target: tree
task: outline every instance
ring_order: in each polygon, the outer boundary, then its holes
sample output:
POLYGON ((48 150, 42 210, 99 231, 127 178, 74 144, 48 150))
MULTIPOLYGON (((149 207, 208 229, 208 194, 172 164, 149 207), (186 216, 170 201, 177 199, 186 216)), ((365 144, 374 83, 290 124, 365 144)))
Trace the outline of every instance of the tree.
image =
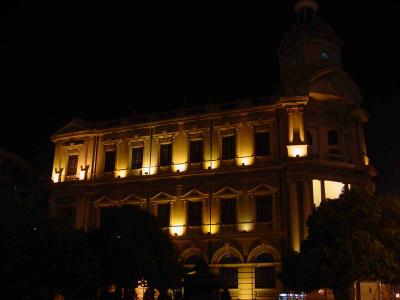
POLYGON ((180 273, 176 262, 177 260, 175 249, 167 234, 163 232, 156 219, 148 213, 135 207, 124 207, 120 208, 116 208, 107 225, 91 233, 91 246, 94 251, 98 261, 101 275, 100 282, 103 288, 111 284, 115 284, 120 288, 130 288, 134 287, 142 277, 147 280, 149 287, 156 288, 162 293, 168 288, 174 285, 180 273))
POLYGON ((400 282, 400 202, 398 198, 391 196, 383 196, 372 194, 358 187, 353 187, 348 191, 344 191, 338 199, 323 201, 319 207, 314 211, 307 221, 309 236, 302 244, 300 253, 291 252, 283 262, 282 270, 280 277, 286 287, 291 290, 298 291, 310 291, 325 287, 332 289, 336 299, 351 299, 351 287, 355 281, 364 280, 378 280, 390 283, 400 282))

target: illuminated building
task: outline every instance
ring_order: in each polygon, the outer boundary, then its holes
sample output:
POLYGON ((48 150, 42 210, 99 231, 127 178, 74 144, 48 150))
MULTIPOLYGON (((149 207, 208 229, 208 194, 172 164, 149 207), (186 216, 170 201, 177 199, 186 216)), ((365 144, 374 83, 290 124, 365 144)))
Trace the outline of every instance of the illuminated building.
POLYGON ((302 240, 307 236, 306 220, 313 208, 327 198, 336 198, 343 188, 358 184, 369 186, 372 169, 368 163, 364 134, 364 125, 368 116, 360 106, 362 97, 356 85, 341 66, 341 41, 329 26, 323 23, 316 15, 317 7, 316 2, 303 0, 294 5, 299 22, 283 37, 279 53, 281 76, 281 94, 271 97, 219 104, 135 117, 108 122, 89 123, 78 119, 72 121, 52 136, 55 148, 50 205, 54 217, 68 217, 75 228, 88 230, 101 226, 107 212, 116 207, 137 205, 157 216, 168 231, 186 265, 192 265, 199 259, 204 259, 210 266, 228 284, 233 299, 276 299, 281 286, 274 276, 279 270, 282 255, 291 248, 298 251, 302 240))

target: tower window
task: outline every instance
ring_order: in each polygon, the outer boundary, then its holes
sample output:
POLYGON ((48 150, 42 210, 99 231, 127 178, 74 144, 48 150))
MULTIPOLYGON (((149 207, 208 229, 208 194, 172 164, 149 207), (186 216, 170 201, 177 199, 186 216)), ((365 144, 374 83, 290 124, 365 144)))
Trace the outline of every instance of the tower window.
POLYGON ((69 176, 76 175, 77 171, 78 157, 78 155, 69 155, 68 159, 67 176, 69 176))
POLYGON ((114 171, 115 167, 115 159, 116 155, 115 150, 105 151, 105 159, 104 172, 110 172, 114 171))
POLYGON ((203 158, 203 141, 201 140, 198 140, 194 141, 190 141, 190 163, 198 163, 202 162, 203 158))
POLYGON ((141 147, 139 148, 132 148, 132 154, 131 169, 138 169, 142 168, 143 160, 143 148, 141 147))
POLYGON ((160 166, 170 166, 172 162, 172 144, 170 143, 168 144, 161 144, 160 147, 160 166))
POLYGON ((269 132, 256 132, 255 135, 255 155, 258 156, 265 156, 270 154, 270 137, 269 132))
MULTIPOLYGON (((328 143, 328 149, 329 153, 334 155, 338 155, 340 154, 339 141, 339 136, 337 131, 335 130, 330 130, 327 135, 328 143)), ((335 156, 332 156, 333 159, 336 159, 335 156)))
POLYGON ((322 52, 321 50, 321 59, 326 60, 330 59, 329 58, 329 55, 327 51, 323 50, 322 52))
POLYGON ((339 141, 338 132, 335 130, 330 130, 328 133, 328 145, 332 146, 334 145, 338 145, 339 141))
POLYGON ((233 135, 231 136, 226 136, 222 137, 222 160, 226 160, 233 159, 236 157, 236 149, 235 136, 233 135))

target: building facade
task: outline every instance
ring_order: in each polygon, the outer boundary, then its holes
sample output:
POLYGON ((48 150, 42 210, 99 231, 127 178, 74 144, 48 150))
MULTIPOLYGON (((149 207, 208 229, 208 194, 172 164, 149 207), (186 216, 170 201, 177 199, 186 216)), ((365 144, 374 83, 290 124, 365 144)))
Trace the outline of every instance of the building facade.
POLYGON ((279 51, 281 74, 281 91, 279 95, 264 98, 225 103, 104 122, 89 123, 78 119, 73 120, 52 136, 55 148, 50 206, 52 216, 67 226, 87 230, 107 225, 107 216, 113 208, 137 205, 157 216, 179 251, 181 260, 189 267, 202 258, 229 286, 232 299, 277 299, 281 286, 275 275, 280 271, 281 257, 290 249, 299 250, 301 241, 307 236, 306 220, 314 208, 324 199, 337 197, 343 189, 355 184, 370 186, 373 169, 369 166, 364 135, 364 125, 368 116, 361 107, 362 98, 357 86, 341 66, 341 42, 333 30, 318 18, 316 2, 311 1, 299 1, 295 6, 298 21, 283 38, 279 51))

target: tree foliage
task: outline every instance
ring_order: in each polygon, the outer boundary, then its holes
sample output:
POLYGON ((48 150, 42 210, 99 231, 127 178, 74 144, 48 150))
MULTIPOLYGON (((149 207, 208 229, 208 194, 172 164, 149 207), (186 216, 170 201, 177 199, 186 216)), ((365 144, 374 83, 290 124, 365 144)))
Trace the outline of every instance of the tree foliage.
POLYGON ((64 231, 55 230, 47 218, 47 208, 36 206, 33 202, 22 199, 3 199, 1 203, 0 216, 0 246, 1 256, 0 273, 7 288, 3 296, 10 292, 9 299, 53 299, 53 294, 56 289, 60 289, 67 298, 76 299, 94 299, 97 291, 111 284, 116 284, 118 288, 131 288, 136 286, 139 278, 147 279, 150 286, 162 291, 175 285, 180 275, 180 270, 176 263, 175 250, 167 234, 163 233, 155 218, 146 212, 139 209, 130 210, 118 209, 117 217, 113 226, 89 232, 85 232, 76 230, 64 231))
POLYGON ((282 269, 281 278, 284 284, 288 289, 296 291, 310 291, 325 287, 332 289, 340 299, 346 299, 349 288, 357 280, 379 280, 385 282, 400 282, 400 200, 393 196, 384 196, 372 194, 358 187, 354 187, 348 191, 344 191, 338 199, 323 201, 319 207, 314 211, 307 221, 309 232, 308 238, 302 242, 300 253, 291 253, 284 261, 282 269))

